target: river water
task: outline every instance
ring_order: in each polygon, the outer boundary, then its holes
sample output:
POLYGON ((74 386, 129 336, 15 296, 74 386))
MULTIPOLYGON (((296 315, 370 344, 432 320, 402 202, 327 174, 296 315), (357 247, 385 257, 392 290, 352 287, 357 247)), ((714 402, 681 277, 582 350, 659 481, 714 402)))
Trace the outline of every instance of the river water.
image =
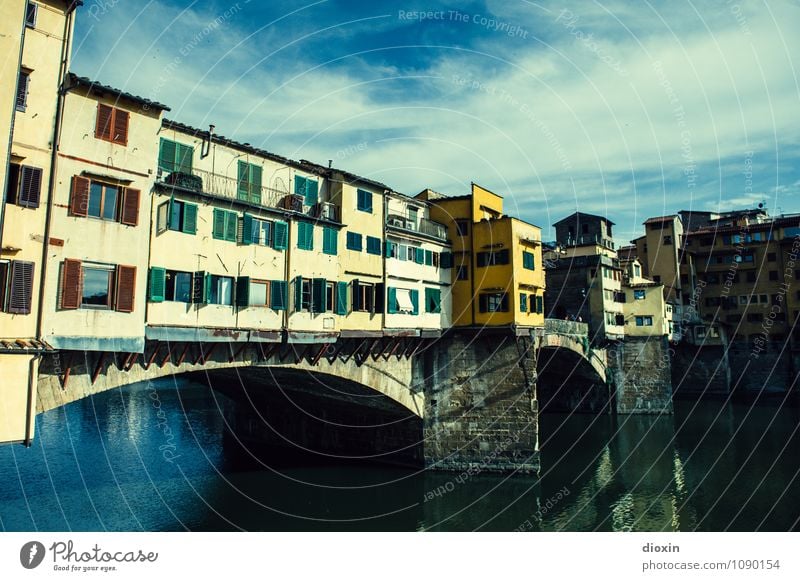
POLYGON ((718 401, 676 401, 674 417, 561 415, 544 415, 541 428, 542 470, 540 477, 437 473, 385 467, 315 466, 270 467, 231 453, 224 434, 224 410, 232 403, 205 386, 185 379, 166 379, 106 392, 38 416, 33 447, 0 446, 0 529, 11 531, 350 530, 463 530, 670 531, 687 530, 784 531, 800 529, 800 411, 777 400, 751 405, 718 401))

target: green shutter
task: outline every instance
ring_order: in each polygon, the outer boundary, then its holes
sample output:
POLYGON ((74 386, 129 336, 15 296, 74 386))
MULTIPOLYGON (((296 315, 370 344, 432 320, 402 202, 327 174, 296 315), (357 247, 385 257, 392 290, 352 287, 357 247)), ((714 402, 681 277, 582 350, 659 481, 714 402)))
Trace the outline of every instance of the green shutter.
POLYGON ((427 313, 441 313, 441 292, 439 289, 429 288, 425 288, 425 302, 426 306, 425 308, 427 313))
POLYGON ((327 280, 323 278, 315 278, 312 282, 312 308, 314 312, 322 313, 327 310, 326 295, 327 280))
POLYGON ((424 259, 425 265, 432 266, 433 264, 433 252, 430 250, 425 250, 424 253, 424 259))
POLYGON ((165 299, 165 282, 166 270, 163 268, 151 267, 150 272, 149 295, 149 302, 163 302, 165 299))
POLYGON ((286 310, 286 296, 287 286, 285 281, 272 280, 270 284, 271 292, 270 305, 273 310, 280 311, 286 310))
POLYGON ((295 185, 295 195, 299 195, 305 198, 306 194, 306 179, 299 175, 295 175, 294 183, 295 185))
POLYGON ((237 237, 238 215, 234 212, 226 212, 225 240, 236 242, 237 237))
POLYGON ((323 227, 323 253, 330 255, 337 255, 338 251, 338 234, 336 229, 328 227, 323 227))
POLYGON ((250 277, 238 277, 236 285, 236 299, 235 304, 240 307, 247 307, 249 303, 249 295, 250 277))
POLYGON ((358 311, 362 309, 361 300, 361 296, 359 291, 360 282, 359 284, 359 279, 354 279, 351 284, 352 284, 352 307, 353 311, 358 311))
POLYGON ((175 166, 176 170, 182 173, 191 174, 193 165, 193 147, 177 143, 176 146, 176 159, 175 166))
POLYGON ((385 256, 386 258, 390 258, 392 253, 392 247, 393 243, 389 241, 385 241, 385 256))
POLYGON ((238 161, 237 196, 238 200, 248 201, 249 197, 249 164, 241 160, 238 161))
POLYGON ((159 152, 158 169, 171 173, 175 171, 176 151, 176 143, 167 139, 161 138, 159 152))
POLYGON ((260 204, 261 202, 262 178, 263 170, 261 166, 255 165, 251 165, 250 184, 250 202, 253 203, 260 204))
POLYGON ((226 218, 226 211, 215 208, 213 211, 213 222, 212 235, 214 239, 224 239, 226 218))
POLYGON ((435 313, 441 313, 441 290, 436 288, 433 297, 434 299, 434 303, 435 313))
POLYGON ((347 290, 348 286, 346 282, 338 282, 336 290, 336 313, 339 315, 347 315, 347 290))
POLYGON ((397 313, 397 289, 393 287, 388 287, 387 308, 387 314, 393 314, 397 313))
POLYGON ((275 221, 274 223, 273 248, 277 250, 286 250, 288 243, 288 223, 281 221, 275 221))
POLYGON ((419 290, 414 289, 410 291, 410 297, 412 304, 413 309, 412 314, 417 316, 419 313, 419 290))
POLYGON ((308 179, 306 181, 306 191, 304 204, 310 206, 315 206, 318 202, 318 183, 316 180, 308 179))
POLYGON ((543 314, 543 297, 541 296, 537 296, 536 299, 536 312, 541 314, 542 312, 543 314))
POLYGON ((452 253, 442 253, 440 256, 440 268, 444 269, 448 269, 452 267, 452 253))
POLYGON ((300 249, 309 250, 313 250, 313 224, 305 222, 298 222, 298 230, 297 247, 300 249))
POLYGON ((418 264, 424 264, 425 258, 425 254, 424 250, 420 248, 416 248, 415 253, 415 262, 418 264))
POLYGON ((302 277, 298 276, 293 280, 294 292, 294 303, 293 308, 294 312, 299 312, 302 308, 302 277))
POLYGON ((253 243, 253 217, 245 212, 243 216, 242 241, 242 245, 248 245, 253 243))
POLYGON ((183 210, 184 210, 183 221, 181 228, 182 232, 194 235, 196 232, 198 207, 194 204, 184 203, 183 210))

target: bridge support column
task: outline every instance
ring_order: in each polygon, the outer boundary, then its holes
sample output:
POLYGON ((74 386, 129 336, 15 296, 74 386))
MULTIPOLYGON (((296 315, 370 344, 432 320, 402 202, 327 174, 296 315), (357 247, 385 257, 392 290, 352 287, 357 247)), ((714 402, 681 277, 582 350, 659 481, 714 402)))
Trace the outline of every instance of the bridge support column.
POLYGON ((425 397, 424 434, 425 463, 429 469, 470 471, 471 475, 481 471, 513 471, 532 473, 539 470, 538 429, 538 405, 536 394, 535 337, 517 337, 509 331, 450 331, 429 348, 417 354, 414 367, 414 384, 423 386, 425 397))
POLYGON ((634 338, 630 337, 607 350, 608 364, 607 376, 615 393, 616 409, 617 413, 671 414, 673 410, 672 401, 671 352, 666 337, 634 338))

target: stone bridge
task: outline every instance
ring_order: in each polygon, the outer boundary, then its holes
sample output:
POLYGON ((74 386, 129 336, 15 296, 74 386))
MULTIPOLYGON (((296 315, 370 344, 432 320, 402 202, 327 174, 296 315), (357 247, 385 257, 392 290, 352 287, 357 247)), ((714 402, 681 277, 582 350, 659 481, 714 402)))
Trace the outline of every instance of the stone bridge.
MULTIPOLYGON (((246 447, 264 443, 270 454, 292 454, 298 447, 326 457, 347 450, 349 458, 419 464, 438 469, 461 470, 471 469, 531 472, 538 470, 539 383, 556 376, 560 393, 585 393, 587 384, 594 393, 605 393, 606 401, 606 412, 618 395, 609 386, 625 385, 624 373, 606 363, 611 358, 616 364, 623 359, 619 354, 590 348, 586 338, 586 324, 548 320, 545 329, 484 329, 450 330, 440 338, 400 337, 341 338, 334 343, 173 343, 148 341, 143 354, 59 351, 44 356, 40 365, 37 404, 38 413, 117 387, 183 374, 225 394, 235 402, 235 411, 228 419, 229 428, 246 447)), ((656 405, 620 411, 653 411, 664 403, 659 400, 656 405)))

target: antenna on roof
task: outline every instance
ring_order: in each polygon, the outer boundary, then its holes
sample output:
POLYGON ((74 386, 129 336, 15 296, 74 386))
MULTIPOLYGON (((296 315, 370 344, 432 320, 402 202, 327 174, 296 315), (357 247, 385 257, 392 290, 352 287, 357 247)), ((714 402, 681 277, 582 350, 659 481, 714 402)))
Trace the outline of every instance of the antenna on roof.
POLYGON ((332 161, 334 160, 330 159, 328 161, 328 167, 329 169, 332 168, 332 161))
POLYGON ((209 130, 207 136, 203 136, 201 146, 201 159, 205 158, 209 155, 211 143, 215 128, 215 124, 209 124, 209 130))

